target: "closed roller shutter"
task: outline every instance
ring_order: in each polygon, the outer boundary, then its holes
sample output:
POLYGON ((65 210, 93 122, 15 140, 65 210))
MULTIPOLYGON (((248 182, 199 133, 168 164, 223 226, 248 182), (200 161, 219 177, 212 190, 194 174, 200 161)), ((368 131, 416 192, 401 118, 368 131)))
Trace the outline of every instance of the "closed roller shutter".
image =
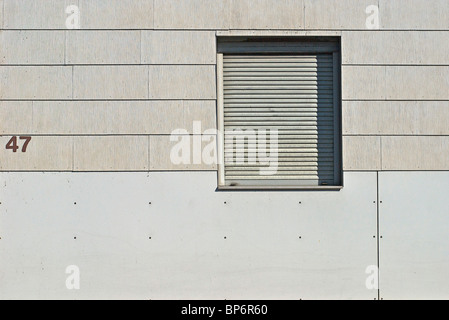
POLYGON ((338 86, 333 52, 324 53, 280 54, 224 54, 222 60, 223 73, 222 78, 223 100, 222 119, 224 123, 224 183, 229 186, 331 186, 340 184, 338 129, 336 90, 338 86), (276 157, 277 163, 271 158, 271 170, 268 171, 270 155, 276 157), (270 134, 277 132, 277 138, 270 134))

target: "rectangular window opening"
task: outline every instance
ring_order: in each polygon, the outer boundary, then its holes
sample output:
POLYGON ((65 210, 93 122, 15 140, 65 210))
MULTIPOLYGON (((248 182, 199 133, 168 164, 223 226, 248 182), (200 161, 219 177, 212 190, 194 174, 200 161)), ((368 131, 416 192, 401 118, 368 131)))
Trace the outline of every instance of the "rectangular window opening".
POLYGON ((338 189, 342 187, 341 140, 341 79, 340 38, 332 37, 247 38, 244 37, 223 37, 218 39, 217 72, 219 148, 219 189, 338 189))

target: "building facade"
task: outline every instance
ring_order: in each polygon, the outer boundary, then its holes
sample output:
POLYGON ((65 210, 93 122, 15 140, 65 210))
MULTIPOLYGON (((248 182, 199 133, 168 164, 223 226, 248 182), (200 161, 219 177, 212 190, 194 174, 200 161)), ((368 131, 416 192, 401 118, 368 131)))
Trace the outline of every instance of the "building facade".
MULTIPOLYGON (((446 201, 449 193, 449 0, 0 0, 0 298, 273 299, 449 299, 449 213, 446 201), (227 127, 263 122, 262 128, 286 128, 292 120, 309 123, 307 138, 294 133, 283 141, 302 154, 293 161, 278 162, 285 173, 273 179, 251 176, 257 166, 233 167, 226 162, 226 143, 219 138, 227 127), (273 123, 270 106, 283 104, 288 115, 273 123), (304 99, 305 114, 298 112, 298 96, 304 99), (245 178, 259 183, 240 184, 245 178)), ((282 160, 290 154, 279 146, 282 160)))

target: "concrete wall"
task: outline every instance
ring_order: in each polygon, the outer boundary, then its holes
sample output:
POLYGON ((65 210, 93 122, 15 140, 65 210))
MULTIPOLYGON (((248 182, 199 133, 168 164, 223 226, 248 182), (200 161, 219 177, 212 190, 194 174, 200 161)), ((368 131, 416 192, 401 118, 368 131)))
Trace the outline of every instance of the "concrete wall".
MULTIPOLYGON (((192 181, 207 173, 208 183, 199 181, 198 192, 205 195, 216 186, 211 182, 217 168, 208 164, 175 165, 170 161, 169 136, 174 129, 185 129, 191 134, 194 121, 201 121, 203 130, 216 128, 216 36, 243 35, 299 36, 340 36, 342 47, 342 107, 343 165, 345 173, 357 178, 345 180, 345 189, 354 190, 353 181, 369 177, 368 189, 378 190, 376 171, 411 171, 397 178, 408 178, 417 171, 449 171, 449 57, 448 53, 449 25, 449 1, 445 0, 187 0, 0 0, 0 147, 0 171, 5 173, 1 178, 21 188, 20 177, 32 176, 31 172, 129 172, 131 178, 133 172, 176 171, 173 184, 187 171, 192 171, 192 181), (26 153, 14 153, 4 147, 11 137, 17 135, 33 136, 26 153), (80 30, 68 30, 66 7, 76 4, 80 11, 80 30), (379 29, 367 29, 367 6, 379 7, 379 29)), ((325 293, 321 297, 373 298, 372 293, 362 294, 353 287, 342 287, 340 296, 335 289, 325 293)), ((341 209, 333 210, 338 216, 348 208, 358 210, 349 190, 332 196, 342 203, 341 209)), ((3 215, 10 195, 15 207, 27 200, 2 191, 3 215)), ((217 289, 211 297, 252 297, 251 292, 229 295, 217 289)), ((300 285, 312 288, 326 280, 312 277, 300 285)), ((427 296, 448 298, 448 285, 443 289, 427 296)), ((365 264, 378 256, 374 248, 371 258, 358 264, 363 279, 365 264)), ((32 209, 41 211, 58 204, 49 202, 32 209)), ((304 290, 300 296, 320 297, 318 292, 304 290)), ((279 293, 279 297, 298 298, 291 287, 284 296, 279 293)), ((317 193, 312 197, 327 200, 329 193, 317 193)), ((7 294, 2 291, 2 297, 18 297, 23 291, 7 294)), ((174 293, 155 290, 154 298, 174 293)), ((372 226, 367 224, 365 237, 372 237, 372 226)), ((1 248, 6 230, 0 223, 1 248)), ((242 231, 251 225, 249 219, 241 222, 242 231)), ((363 211, 376 221, 377 211, 363 211)), ((369 201, 377 201, 377 195, 365 193, 369 201)), ((357 242, 346 244, 356 251, 360 249, 357 242)), ((135 186, 145 188, 145 183, 137 178, 135 186)), ((85 296, 102 295, 98 288, 85 296)), ((285 260, 279 265, 284 272, 289 261, 285 260)), ((149 297, 128 290, 130 296, 149 297)), ((173 196, 184 193, 173 186, 173 196)), ((92 174, 92 181, 103 181, 98 175, 92 174)), ((429 224, 424 233, 432 233, 433 224, 429 224)), ((41 260, 53 253, 43 250, 41 260)), ((357 223, 348 216, 348 227, 357 223)), ((331 254, 331 248, 325 248, 321 254, 331 254)), ((29 282, 39 275, 31 271, 29 282)), ((0 286, 8 273, 0 274, 0 286)), ((190 214, 197 209, 193 207, 184 212, 190 214)), ((97 213, 105 209, 93 206, 97 213)), ((300 274, 292 271, 290 279, 300 274)), ((354 272, 348 269, 341 277, 354 272)), ((161 289, 162 283, 151 283, 161 289)), ((337 264, 326 269, 334 271, 337 264)), ((309 272, 318 267, 310 265, 309 272)), ((112 210, 112 216, 120 214, 112 210)), ((400 250, 412 250, 411 246, 400 250)))
MULTIPOLYGON (((443 0, 413 0, 405 4, 400 1, 345 0, 331 5, 328 0, 240 1, 213 1, 199 0, 169 1, 92 1, 2 0, 2 30, 0 34, 0 113, 18 125, 2 124, 1 133, 6 136, 18 134, 59 135, 124 135, 119 139, 133 144, 134 138, 126 135, 170 134, 172 128, 188 128, 189 119, 201 120, 214 118, 214 108, 194 108, 200 104, 211 106, 216 99, 215 66, 216 61, 215 34, 339 35, 342 39, 342 73, 344 160, 344 170, 446 170, 447 139, 433 136, 447 136, 448 120, 446 109, 449 98, 449 59, 446 42, 449 35, 449 3, 443 0), (65 9, 70 4, 79 5, 81 30, 67 30, 65 9), (370 30, 365 26, 368 15, 365 11, 370 4, 379 6, 380 30, 370 30), (190 102, 163 117, 156 118, 149 113, 160 113, 153 101, 160 107, 172 108, 179 100, 190 102), (186 123, 179 123, 179 113, 190 113, 186 123), (153 130, 140 129, 144 118, 153 130), (416 136, 429 136, 423 145, 416 136), (400 157, 396 156, 397 146, 401 146, 400 157), (129 121, 123 121, 126 114, 133 118, 129 121), (416 157, 416 153, 425 153, 426 157, 416 157), (142 101, 147 101, 147 107, 142 108, 142 101), (426 148, 427 142, 437 146, 426 148), (360 142, 373 141, 367 145, 360 142), (430 162, 426 158, 438 159, 430 162)), ((9 167, 5 163, 15 163, 10 153, 1 149, 2 170, 29 170, 26 160, 9 167)), ((60 159, 49 158, 47 169, 43 158, 39 170, 54 170, 53 162, 72 162, 81 157, 68 153, 59 153, 60 159)), ((67 169, 83 168, 89 171, 103 170, 92 157, 92 164, 87 160, 82 166, 72 163, 67 169)), ((144 166, 135 162, 135 166, 110 166, 109 170, 139 170, 158 167, 148 163, 144 166)), ((44 146, 47 140, 43 138, 30 144, 30 153, 44 146)), ((61 138, 64 144, 74 144, 81 139, 61 138)), ((82 151, 93 155, 94 150, 85 145, 82 151)), ((207 122, 209 128, 215 128, 212 122, 207 122)))

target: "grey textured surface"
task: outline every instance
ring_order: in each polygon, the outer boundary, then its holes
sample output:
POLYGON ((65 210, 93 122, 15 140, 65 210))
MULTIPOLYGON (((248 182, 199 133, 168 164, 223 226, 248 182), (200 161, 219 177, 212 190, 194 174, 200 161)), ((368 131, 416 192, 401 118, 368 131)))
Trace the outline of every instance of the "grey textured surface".
POLYGON ((379 178, 381 206, 380 211, 380 233, 382 237, 380 244, 380 275, 381 297, 387 300, 400 299, 438 299, 447 300, 449 296, 449 241, 447 236, 447 227, 449 223, 449 218, 447 214, 447 202, 449 186, 449 172, 386 172, 380 174, 379 178))
POLYGON ((55 173, 0 173, 2 204, 0 208, 0 264, 2 272, 0 298, 47 298, 70 299, 96 298, 177 299, 314 299, 375 299, 377 291, 366 290, 365 283, 367 266, 377 264, 376 241, 373 237, 376 233, 376 173, 351 173, 344 176, 348 187, 340 192, 320 192, 236 193, 216 192, 216 173, 128 173, 124 174, 96 173, 61 174, 55 173), (67 290, 65 286, 67 275, 65 271, 68 265, 76 265, 80 268, 81 290, 67 290))

